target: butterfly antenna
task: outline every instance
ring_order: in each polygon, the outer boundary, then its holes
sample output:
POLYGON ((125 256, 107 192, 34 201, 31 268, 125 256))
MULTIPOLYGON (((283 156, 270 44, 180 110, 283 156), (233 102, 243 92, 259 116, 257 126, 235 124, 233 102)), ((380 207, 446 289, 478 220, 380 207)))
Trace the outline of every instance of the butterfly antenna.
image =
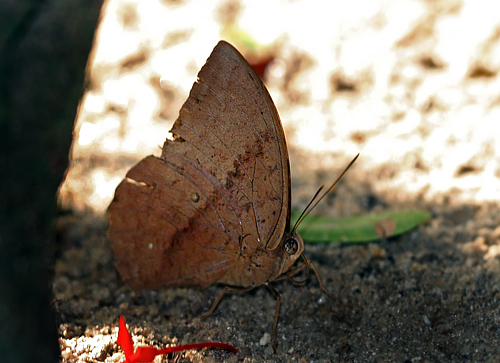
POLYGON ((292 233, 296 230, 297 226, 302 222, 302 219, 306 216, 304 216, 306 212, 315 199, 324 187, 324 185, 322 185, 317 191, 306 207, 301 214, 294 225, 294 226, 292 229, 292 233))
POLYGON ((319 193, 320 193, 324 186, 321 186, 316 193, 302 213, 297 221, 294 225, 292 232, 293 233, 299 225, 305 218, 318 204, 329 192, 333 190, 338 183, 354 163, 359 156, 359 152, 344 170, 334 183, 318 198, 319 193))

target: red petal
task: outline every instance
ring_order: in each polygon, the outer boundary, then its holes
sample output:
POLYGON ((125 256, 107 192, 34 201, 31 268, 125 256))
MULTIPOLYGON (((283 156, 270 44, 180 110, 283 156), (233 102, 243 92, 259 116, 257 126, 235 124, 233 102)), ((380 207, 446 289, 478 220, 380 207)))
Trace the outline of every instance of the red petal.
POLYGON ((127 356, 127 361, 130 363, 149 363, 153 361, 156 356, 156 355, 160 354, 156 348, 152 347, 145 346, 141 346, 136 348, 135 354, 133 354, 129 359, 127 356))
POLYGON ((238 352, 236 348, 228 344, 217 342, 207 342, 184 345, 166 348, 160 350, 154 347, 142 346, 137 348, 134 354, 133 340, 127 329, 123 316, 120 316, 119 329, 117 343, 121 347, 125 354, 126 360, 124 363, 151 363, 157 355, 194 349, 199 349, 207 347, 224 349, 232 351, 234 353, 238 352))
POLYGON ((239 351, 233 346, 225 343, 215 342, 205 342, 201 343, 197 343, 184 345, 173 347, 166 348, 158 350, 158 354, 166 354, 170 353, 194 349, 199 349, 208 347, 213 348, 218 348, 228 350, 236 354, 239 351))
POLYGON ((120 316, 119 327, 118 337, 117 342, 118 344, 124 352, 125 356, 127 360, 134 355, 133 341, 131 336, 128 331, 123 316, 120 316))

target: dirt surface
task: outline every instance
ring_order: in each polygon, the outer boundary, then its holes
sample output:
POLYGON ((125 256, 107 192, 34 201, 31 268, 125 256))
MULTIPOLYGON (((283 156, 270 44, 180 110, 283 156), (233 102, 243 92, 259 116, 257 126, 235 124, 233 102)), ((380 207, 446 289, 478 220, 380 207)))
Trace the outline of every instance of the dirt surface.
POLYGON ((125 360, 116 343, 119 314, 124 315, 137 344, 151 344, 159 347, 211 340, 234 344, 239 350, 238 355, 216 350, 182 353, 178 361, 317 362, 494 362, 500 361, 500 122, 500 44, 498 10, 478 1, 362 1, 345 3, 299 1, 274 3, 227 1, 210 2, 184 1, 140 2, 108 1, 95 50, 91 83, 75 127, 73 165, 60 195, 63 207, 75 211, 58 218, 58 244, 54 286, 60 330, 63 362, 117 362, 125 360), (315 213, 334 217, 419 208, 432 213, 431 221, 406 235, 367 245, 306 244, 306 254, 317 266, 332 299, 321 291, 314 276, 302 287, 285 280, 273 285, 284 296, 278 328, 278 353, 273 355, 270 339, 276 301, 265 287, 248 292, 230 292, 224 297, 212 318, 200 319, 222 287, 135 292, 122 285, 113 267, 113 255, 106 237, 107 220, 104 213, 116 187, 128 168, 142 158, 158 152, 202 64, 221 36, 238 46, 246 56, 269 54, 273 57, 264 78, 280 113, 287 136, 292 168, 292 206, 302 209, 320 185, 331 183, 352 157, 360 151, 360 159, 335 192, 319 205, 315 213), (236 29, 254 38, 260 46, 257 51, 245 44, 236 29))
POLYGON ((113 267, 112 253, 106 238, 106 221, 96 217, 74 216, 60 217, 59 222, 63 249, 56 265, 55 293, 60 325, 62 355, 64 361, 118 362, 125 360, 116 343, 118 316, 124 314, 137 344, 150 344, 160 346, 184 344, 202 341, 221 341, 235 345, 239 350, 238 355, 214 350, 184 353, 180 361, 210 361, 347 362, 395 361, 400 362, 494 362, 499 360, 500 326, 500 210, 496 207, 484 205, 433 209, 433 219, 426 225, 404 236, 381 243, 349 246, 329 245, 306 245, 306 254, 317 266, 327 289, 336 297, 332 300, 320 290, 314 277, 303 286, 293 286, 288 280, 273 284, 284 298, 278 328, 278 352, 273 355, 270 338, 276 301, 264 286, 249 292, 230 292, 224 297, 214 315, 200 322, 199 316, 208 309, 222 287, 215 286, 204 290, 182 288, 134 293, 119 282, 113 267), (201 311, 193 314, 191 304, 201 305, 201 311))

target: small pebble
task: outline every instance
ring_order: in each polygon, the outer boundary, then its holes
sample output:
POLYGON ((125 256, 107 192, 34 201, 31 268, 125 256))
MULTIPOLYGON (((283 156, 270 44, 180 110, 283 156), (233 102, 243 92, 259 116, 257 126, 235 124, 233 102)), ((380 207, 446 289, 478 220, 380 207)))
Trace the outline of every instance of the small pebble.
POLYGON ((270 334, 266 332, 261 338, 259 342, 260 345, 263 346, 267 345, 271 340, 271 338, 270 334))

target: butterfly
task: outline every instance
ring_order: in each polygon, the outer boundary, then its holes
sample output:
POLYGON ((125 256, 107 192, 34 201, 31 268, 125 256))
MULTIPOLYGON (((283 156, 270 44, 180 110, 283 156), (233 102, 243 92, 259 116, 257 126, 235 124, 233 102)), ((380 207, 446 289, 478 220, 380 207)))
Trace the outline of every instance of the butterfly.
MULTIPOLYGON (((171 130, 172 138, 165 141, 160 157, 148 156, 135 165, 116 189, 114 198, 108 209, 110 224, 108 233, 114 252, 116 267, 124 282, 133 289, 156 289, 164 287, 187 286, 205 287, 217 283, 226 285, 207 315, 212 313, 225 291, 232 288, 249 289, 266 284, 278 300, 273 329, 273 346, 276 350, 276 329, 280 304, 280 295, 269 283, 287 274, 294 263, 303 254, 304 242, 295 227, 290 227, 291 199, 290 164, 284 131, 276 108, 264 84, 241 54, 230 43, 219 41, 201 71, 171 130)), ((334 187, 335 182, 323 196, 334 187)))

